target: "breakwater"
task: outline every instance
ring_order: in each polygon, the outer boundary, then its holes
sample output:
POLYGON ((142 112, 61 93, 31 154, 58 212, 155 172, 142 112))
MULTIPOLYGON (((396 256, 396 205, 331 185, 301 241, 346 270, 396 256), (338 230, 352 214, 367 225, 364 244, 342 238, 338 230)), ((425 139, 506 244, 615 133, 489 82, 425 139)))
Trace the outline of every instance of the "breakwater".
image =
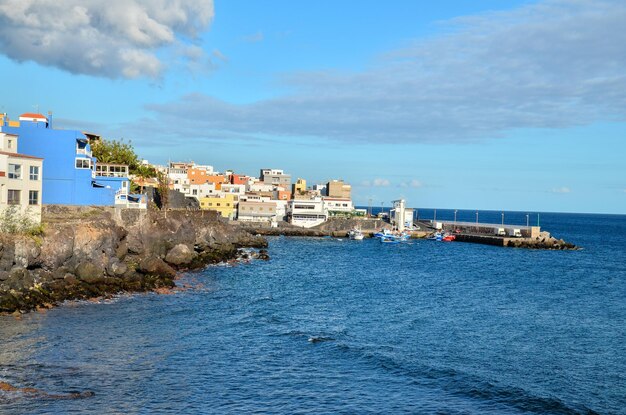
MULTIPOLYGON (((0 234, 0 312, 9 312, 31 310, 37 307, 49 307, 63 300, 92 298, 122 292, 137 292, 173 287, 177 271, 202 267, 206 265, 236 258, 241 247, 264 248, 268 245, 264 238, 252 235, 244 229, 236 229, 230 226, 214 212, 186 211, 153 211, 123 210, 100 207, 72 207, 51 205, 45 207, 43 214, 44 235, 38 236, 0 234)), ((260 257, 267 258, 266 252, 261 252, 260 257)))

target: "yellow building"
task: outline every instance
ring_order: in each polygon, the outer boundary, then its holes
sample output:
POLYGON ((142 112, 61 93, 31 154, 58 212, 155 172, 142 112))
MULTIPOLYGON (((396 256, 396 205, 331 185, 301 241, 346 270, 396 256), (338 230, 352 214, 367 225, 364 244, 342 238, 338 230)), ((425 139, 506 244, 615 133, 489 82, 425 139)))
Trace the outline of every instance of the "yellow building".
POLYGON ((235 214, 235 194, 224 194, 223 196, 217 197, 205 197, 200 199, 200 207, 201 209, 218 211, 222 217, 229 218, 234 218, 235 214))
POLYGON ((300 195, 305 193, 306 191, 306 180, 302 178, 298 178, 295 184, 292 185, 292 194, 295 195, 300 195))

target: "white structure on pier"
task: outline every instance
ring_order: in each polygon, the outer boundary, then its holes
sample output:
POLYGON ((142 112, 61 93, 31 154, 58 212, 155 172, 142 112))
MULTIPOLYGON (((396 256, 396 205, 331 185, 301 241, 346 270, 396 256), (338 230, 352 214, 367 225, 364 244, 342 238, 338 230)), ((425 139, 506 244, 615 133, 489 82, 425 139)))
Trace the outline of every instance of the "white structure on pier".
POLYGON ((406 223, 406 204, 404 199, 402 199, 393 201, 393 207, 390 211, 390 220, 392 225, 399 231, 404 231, 406 223))

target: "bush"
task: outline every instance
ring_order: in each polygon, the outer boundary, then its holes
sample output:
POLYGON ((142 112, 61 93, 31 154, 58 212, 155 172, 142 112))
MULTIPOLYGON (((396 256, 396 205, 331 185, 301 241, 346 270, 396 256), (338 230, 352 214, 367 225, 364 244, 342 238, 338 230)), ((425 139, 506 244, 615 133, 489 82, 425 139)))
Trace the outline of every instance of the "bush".
POLYGON ((21 212, 20 208, 14 204, 4 209, 0 210, 0 232, 5 233, 16 234, 21 233, 28 234, 33 236, 42 235, 44 231, 44 227, 43 224, 39 224, 34 221, 28 211, 26 212, 21 212))

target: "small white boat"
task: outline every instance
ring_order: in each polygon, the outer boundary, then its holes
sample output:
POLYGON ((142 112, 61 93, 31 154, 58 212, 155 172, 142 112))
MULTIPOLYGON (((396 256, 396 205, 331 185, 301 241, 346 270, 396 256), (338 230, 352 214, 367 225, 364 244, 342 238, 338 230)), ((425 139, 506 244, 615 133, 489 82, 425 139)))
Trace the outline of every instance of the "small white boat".
POLYGON ((364 236, 360 228, 356 227, 351 230, 350 230, 348 234, 350 240, 363 240, 364 238, 364 236))

